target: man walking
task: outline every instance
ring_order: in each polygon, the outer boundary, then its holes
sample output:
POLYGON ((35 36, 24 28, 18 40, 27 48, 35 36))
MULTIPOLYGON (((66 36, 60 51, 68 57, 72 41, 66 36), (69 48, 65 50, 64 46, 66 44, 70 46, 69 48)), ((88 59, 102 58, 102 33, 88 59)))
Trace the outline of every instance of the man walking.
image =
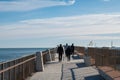
POLYGON ((74 44, 72 44, 71 47, 71 52, 73 56, 74 54, 74 44))
POLYGON ((59 55, 59 61, 62 61, 63 49, 62 45, 61 43, 57 50, 57 52, 59 55))
POLYGON ((67 60, 70 61, 71 52, 71 48, 72 47, 68 46, 65 52, 67 57, 67 60))

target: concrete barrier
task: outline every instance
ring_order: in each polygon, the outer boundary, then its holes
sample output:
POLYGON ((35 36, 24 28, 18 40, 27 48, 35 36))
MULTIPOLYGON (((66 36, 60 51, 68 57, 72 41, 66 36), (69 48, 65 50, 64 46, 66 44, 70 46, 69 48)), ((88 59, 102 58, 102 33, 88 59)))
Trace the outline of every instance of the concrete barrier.
POLYGON ((83 56, 84 61, 87 66, 90 66, 91 64, 91 57, 89 56, 83 56))
POLYGON ((50 50, 48 50, 48 54, 46 56, 47 61, 52 61, 52 59, 51 55, 50 50))
POLYGON ((36 71, 40 72, 38 71, 44 71, 43 58, 42 52, 36 52, 36 71))

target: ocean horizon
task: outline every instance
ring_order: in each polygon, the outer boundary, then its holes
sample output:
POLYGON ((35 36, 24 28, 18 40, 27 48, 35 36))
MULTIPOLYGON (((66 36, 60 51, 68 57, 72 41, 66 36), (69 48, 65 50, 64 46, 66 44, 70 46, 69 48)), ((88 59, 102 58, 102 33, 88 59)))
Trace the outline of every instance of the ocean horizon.
POLYGON ((27 55, 34 54, 39 51, 43 51, 48 49, 50 48, 0 48, 0 62, 5 62, 10 60, 14 60, 14 59, 22 57, 27 55))

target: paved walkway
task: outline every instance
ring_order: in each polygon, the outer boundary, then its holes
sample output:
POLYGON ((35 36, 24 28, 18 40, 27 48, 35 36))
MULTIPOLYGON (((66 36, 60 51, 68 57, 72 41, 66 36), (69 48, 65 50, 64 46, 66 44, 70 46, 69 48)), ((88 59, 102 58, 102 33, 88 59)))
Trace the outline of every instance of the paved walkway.
POLYGON ((67 61, 66 57, 65 59, 64 57, 64 61, 60 62, 57 61, 59 60, 57 60, 53 62, 51 62, 45 65, 45 70, 42 72, 38 72, 33 75, 33 76, 26 80, 103 80, 103 79, 99 74, 97 70, 93 67, 88 67, 84 64, 84 60, 83 59, 79 59, 77 55, 75 56, 73 56, 71 61, 67 61))

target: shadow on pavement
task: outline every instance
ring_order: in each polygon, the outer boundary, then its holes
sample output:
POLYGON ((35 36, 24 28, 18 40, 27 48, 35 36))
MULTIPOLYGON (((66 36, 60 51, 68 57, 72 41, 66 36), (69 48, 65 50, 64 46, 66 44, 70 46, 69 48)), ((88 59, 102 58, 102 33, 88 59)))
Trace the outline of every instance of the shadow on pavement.
POLYGON ((72 55, 72 58, 76 60, 77 59, 81 59, 80 56, 74 55, 72 55))
POLYGON ((77 67, 79 68, 86 67, 85 63, 76 63, 77 67))
POLYGON ((85 77, 85 80, 106 80, 99 75, 93 75, 95 76, 91 76, 85 77))

